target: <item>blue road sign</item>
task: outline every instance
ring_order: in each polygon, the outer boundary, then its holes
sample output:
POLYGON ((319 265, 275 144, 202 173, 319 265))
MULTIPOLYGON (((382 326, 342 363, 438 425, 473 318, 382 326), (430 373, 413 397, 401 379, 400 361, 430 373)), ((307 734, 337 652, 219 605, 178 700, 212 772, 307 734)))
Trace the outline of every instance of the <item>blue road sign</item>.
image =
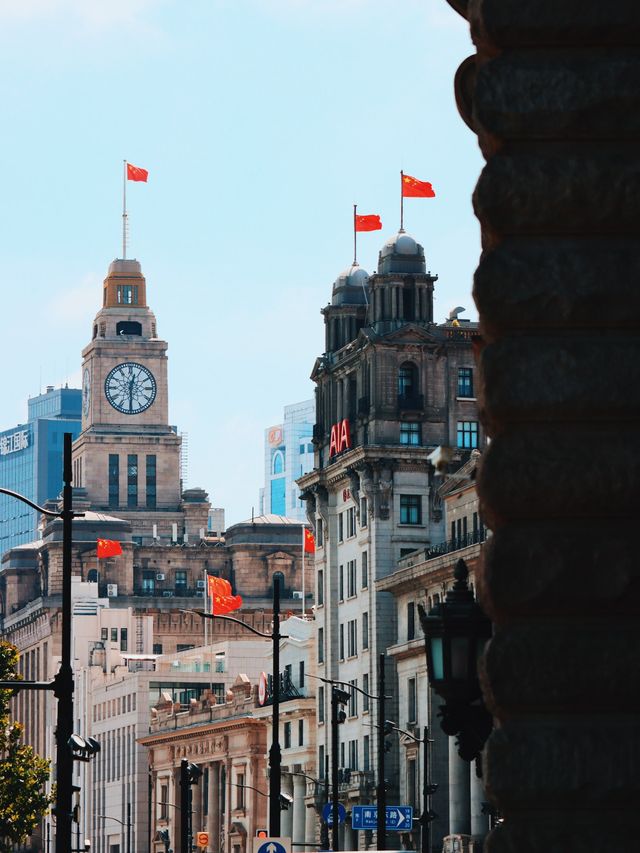
MULTIPOLYGON (((323 807, 322 814, 322 820, 330 826, 333 824, 333 803, 328 803, 323 807)), ((340 824, 344 822, 346 817, 346 809, 342 803, 338 803, 338 823, 340 824)))
MULTIPOLYGON (((408 806, 386 806, 385 817, 386 831, 406 831, 412 829, 413 817, 413 808, 408 806)), ((375 830, 377 827, 377 807, 373 805, 358 806, 354 805, 352 808, 352 828, 356 830, 375 830)))
POLYGON ((259 846, 257 853, 287 853, 286 847, 277 841, 269 839, 259 846))

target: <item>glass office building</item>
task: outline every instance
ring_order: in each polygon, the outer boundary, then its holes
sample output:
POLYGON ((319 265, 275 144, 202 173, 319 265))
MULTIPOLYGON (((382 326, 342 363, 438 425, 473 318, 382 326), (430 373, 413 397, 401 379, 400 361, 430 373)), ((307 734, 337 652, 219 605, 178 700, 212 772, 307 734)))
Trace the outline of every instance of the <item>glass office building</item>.
MULTIPOLYGON (((28 421, 0 432, 0 486, 20 493, 41 505, 47 500, 57 498, 62 488, 63 433, 71 432, 74 438, 79 434, 81 426, 81 389, 55 388, 49 386, 46 392, 28 400, 28 421)), ((38 539, 38 513, 19 501, 6 495, 0 495, 0 554, 13 547, 38 539)))

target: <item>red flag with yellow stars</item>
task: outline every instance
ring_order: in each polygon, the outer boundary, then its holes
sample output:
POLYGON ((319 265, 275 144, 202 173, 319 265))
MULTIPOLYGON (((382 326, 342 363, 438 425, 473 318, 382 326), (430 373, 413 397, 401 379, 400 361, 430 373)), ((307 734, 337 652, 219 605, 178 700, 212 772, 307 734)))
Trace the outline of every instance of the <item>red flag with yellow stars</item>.
POLYGON ((120 555, 123 553, 120 542, 112 540, 102 539, 97 539, 97 557, 101 559, 120 555))

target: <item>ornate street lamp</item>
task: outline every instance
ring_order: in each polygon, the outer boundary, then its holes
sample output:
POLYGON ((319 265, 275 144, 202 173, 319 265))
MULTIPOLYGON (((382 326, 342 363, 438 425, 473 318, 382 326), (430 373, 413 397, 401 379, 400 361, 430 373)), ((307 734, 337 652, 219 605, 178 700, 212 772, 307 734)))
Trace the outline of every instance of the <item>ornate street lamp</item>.
POLYGON ((454 570, 455 584, 447 593, 445 600, 434 606, 427 614, 422 605, 418 605, 420 620, 425 636, 429 684, 445 703, 440 709, 441 727, 448 736, 458 735, 458 753, 466 761, 477 759, 492 728, 492 718, 483 705, 477 670, 478 660, 492 632, 491 622, 484 614, 468 585, 468 570, 464 560, 459 559, 454 570))

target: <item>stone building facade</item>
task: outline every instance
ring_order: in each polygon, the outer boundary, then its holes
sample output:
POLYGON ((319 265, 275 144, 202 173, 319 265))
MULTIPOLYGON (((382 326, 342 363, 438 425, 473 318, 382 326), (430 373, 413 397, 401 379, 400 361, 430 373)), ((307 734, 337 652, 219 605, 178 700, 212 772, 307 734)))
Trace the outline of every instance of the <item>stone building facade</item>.
MULTIPOLYGON (((446 539, 441 498, 429 456, 437 445, 453 447, 453 456, 459 463, 484 442, 476 414, 475 371, 472 342, 477 326, 452 318, 439 325, 433 319, 433 288, 438 277, 427 271, 423 246, 402 231, 381 248, 377 271, 371 277, 356 264, 344 272, 334 284, 331 304, 323 309, 326 332, 326 351, 317 361, 311 375, 316 384, 315 469, 298 480, 316 536, 315 575, 318 674, 377 694, 379 657, 397 640, 396 610, 392 596, 376 589, 376 582, 393 572, 402 556, 446 539)), ((341 791, 346 803, 372 802, 377 758, 377 703, 355 692, 345 724, 340 727, 340 766, 350 781, 341 791)), ((318 690, 318 764, 321 768, 330 750, 328 691, 318 690)), ((398 717, 398 697, 392 658, 385 659, 388 690, 387 717, 398 717)), ((398 795, 396 749, 385 760, 392 786, 388 803, 398 795)), ((342 849, 356 849, 362 841, 346 826, 342 849)))

